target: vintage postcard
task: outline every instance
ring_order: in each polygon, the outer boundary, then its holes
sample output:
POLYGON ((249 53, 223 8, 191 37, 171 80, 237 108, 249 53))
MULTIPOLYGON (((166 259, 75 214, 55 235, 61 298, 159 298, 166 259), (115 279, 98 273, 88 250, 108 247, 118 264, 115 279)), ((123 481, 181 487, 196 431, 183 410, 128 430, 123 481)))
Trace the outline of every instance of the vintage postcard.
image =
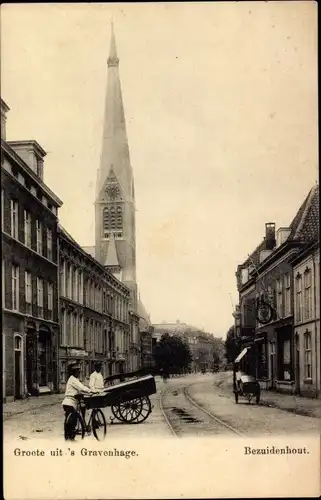
POLYGON ((321 404, 317 50, 317 3, 310 1, 259 2, 2 4, 1 11, 1 179, 2 373, 4 493, 5 500, 312 497, 320 494, 320 442, 321 404))

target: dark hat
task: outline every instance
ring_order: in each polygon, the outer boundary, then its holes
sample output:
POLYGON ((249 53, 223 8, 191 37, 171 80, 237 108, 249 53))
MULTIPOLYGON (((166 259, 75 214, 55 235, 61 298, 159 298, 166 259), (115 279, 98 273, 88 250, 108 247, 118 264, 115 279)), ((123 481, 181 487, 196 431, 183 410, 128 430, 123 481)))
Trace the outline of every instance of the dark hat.
POLYGON ((73 373, 77 370, 81 371, 81 366, 77 363, 73 363, 68 366, 68 371, 69 373, 73 373))

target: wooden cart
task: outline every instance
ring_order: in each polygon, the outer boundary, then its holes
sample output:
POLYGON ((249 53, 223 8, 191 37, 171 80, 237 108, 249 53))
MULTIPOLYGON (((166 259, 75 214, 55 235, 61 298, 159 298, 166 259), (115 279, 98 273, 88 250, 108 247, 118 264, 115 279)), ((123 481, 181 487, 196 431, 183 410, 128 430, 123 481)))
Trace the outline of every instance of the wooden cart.
POLYGON ((154 376, 150 374, 145 375, 142 370, 136 372, 124 373, 109 377, 105 381, 105 389, 103 393, 89 397, 84 399, 88 408, 105 407, 110 407, 113 415, 112 423, 115 419, 124 423, 137 424, 144 422, 148 417, 152 410, 151 402, 149 396, 156 393, 156 385, 154 376), (121 381, 115 384, 116 379, 121 381))

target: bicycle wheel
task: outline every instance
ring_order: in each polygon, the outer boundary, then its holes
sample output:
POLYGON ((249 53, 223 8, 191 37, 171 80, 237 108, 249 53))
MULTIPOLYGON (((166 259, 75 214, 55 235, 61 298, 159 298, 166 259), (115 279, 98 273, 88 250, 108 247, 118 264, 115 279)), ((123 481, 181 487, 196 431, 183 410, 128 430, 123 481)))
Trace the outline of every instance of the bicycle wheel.
POLYGON ((94 409, 92 415, 92 427, 93 433, 96 439, 99 441, 103 440, 105 438, 107 430, 107 426, 104 414, 103 413, 100 409, 94 409))
POLYGON ((83 439, 84 437, 85 432, 85 428, 83 420, 80 414, 74 414, 70 413, 66 416, 65 420, 64 431, 66 440, 72 440, 83 439))

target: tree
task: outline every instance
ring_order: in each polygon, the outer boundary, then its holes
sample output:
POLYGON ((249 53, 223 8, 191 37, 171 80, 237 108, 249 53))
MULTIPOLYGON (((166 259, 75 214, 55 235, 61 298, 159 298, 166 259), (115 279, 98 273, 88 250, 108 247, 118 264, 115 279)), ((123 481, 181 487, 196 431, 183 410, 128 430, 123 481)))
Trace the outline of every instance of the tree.
POLYGON ((226 364, 225 349, 225 345, 223 340, 214 337, 213 341, 212 358, 212 367, 214 371, 219 371, 217 370, 225 369, 224 368, 226 364))
POLYGON ((230 363, 234 361, 239 352, 239 343, 235 335, 235 327, 234 325, 229 328, 229 329, 227 333, 225 344, 226 356, 228 362, 230 363))
POLYGON ((171 336, 168 334, 164 334, 161 338, 159 343, 156 346, 154 353, 154 360, 157 371, 162 371, 165 373, 181 373, 187 370, 192 360, 191 352, 188 344, 176 335, 171 336))

